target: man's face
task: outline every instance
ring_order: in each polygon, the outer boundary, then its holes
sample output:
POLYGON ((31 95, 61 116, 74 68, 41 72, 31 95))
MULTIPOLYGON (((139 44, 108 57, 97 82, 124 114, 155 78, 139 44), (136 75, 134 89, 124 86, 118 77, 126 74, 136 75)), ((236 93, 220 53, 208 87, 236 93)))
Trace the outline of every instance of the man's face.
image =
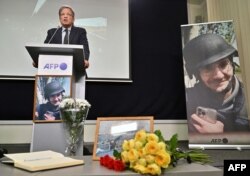
POLYGON ((205 85, 213 91, 217 92, 218 93, 223 92, 228 86, 232 78, 233 74, 233 69, 232 64, 228 58, 225 58, 214 63, 201 68, 200 71, 200 75, 201 79, 205 85))
POLYGON ((63 27, 67 28, 73 25, 74 21, 74 17, 72 12, 69 8, 65 8, 61 11, 60 15, 59 20, 60 18, 60 22, 63 27))
POLYGON ((55 106, 59 106, 59 105, 62 100, 62 93, 58 93, 58 94, 53 95, 49 97, 49 100, 51 104, 55 106))

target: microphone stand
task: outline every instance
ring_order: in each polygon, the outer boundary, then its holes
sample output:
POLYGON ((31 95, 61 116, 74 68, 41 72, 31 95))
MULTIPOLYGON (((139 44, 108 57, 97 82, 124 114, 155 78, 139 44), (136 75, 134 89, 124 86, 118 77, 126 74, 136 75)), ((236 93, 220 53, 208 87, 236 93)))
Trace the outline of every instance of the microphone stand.
POLYGON ((49 45, 51 41, 54 37, 60 27, 59 25, 57 28, 48 42, 49 45))

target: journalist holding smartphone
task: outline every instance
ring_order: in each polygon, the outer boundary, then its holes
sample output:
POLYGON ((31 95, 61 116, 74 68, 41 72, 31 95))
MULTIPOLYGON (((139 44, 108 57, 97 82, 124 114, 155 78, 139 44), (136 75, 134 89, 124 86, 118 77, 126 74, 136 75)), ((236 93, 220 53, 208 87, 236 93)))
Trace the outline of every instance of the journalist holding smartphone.
POLYGON ((220 133, 238 131, 250 131, 249 122, 246 107, 246 102, 244 94, 243 85, 235 74, 235 69, 237 65, 233 60, 233 57, 238 55, 237 50, 226 42, 222 37, 216 34, 202 34, 186 43, 183 49, 183 55, 185 62, 185 67, 190 79, 195 78, 195 86, 186 89, 187 115, 189 127, 189 131, 195 133, 220 133))

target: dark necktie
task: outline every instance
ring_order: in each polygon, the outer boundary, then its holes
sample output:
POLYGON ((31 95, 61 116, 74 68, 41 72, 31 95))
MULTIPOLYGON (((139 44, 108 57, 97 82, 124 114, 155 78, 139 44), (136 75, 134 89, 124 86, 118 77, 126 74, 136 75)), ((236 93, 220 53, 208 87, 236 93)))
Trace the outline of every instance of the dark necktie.
POLYGON ((69 44, 69 40, 68 29, 65 29, 65 35, 64 39, 63 44, 69 44))

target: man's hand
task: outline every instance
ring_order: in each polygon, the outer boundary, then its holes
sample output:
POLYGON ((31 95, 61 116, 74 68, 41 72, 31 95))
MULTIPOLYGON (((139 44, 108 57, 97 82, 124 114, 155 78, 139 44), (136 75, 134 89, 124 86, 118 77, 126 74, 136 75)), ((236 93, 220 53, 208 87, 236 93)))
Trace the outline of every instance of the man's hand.
POLYGON ((217 120, 215 123, 211 123, 204 120, 195 114, 193 114, 192 113, 191 118, 193 122, 194 127, 196 128, 198 132, 203 133, 223 133, 224 129, 224 124, 220 121, 217 120))
POLYGON ((47 120, 55 120, 55 117, 53 115, 49 114, 45 113, 47 114, 44 114, 44 119, 47 120))
POLYGON ((84 67, 85 69, 89 68, 89 61, 88 60, 84 60, 84 67))
POLYGON ((33 67, 37 68, 38 67, 36 63, 34 62, 32 63, 33 67))

